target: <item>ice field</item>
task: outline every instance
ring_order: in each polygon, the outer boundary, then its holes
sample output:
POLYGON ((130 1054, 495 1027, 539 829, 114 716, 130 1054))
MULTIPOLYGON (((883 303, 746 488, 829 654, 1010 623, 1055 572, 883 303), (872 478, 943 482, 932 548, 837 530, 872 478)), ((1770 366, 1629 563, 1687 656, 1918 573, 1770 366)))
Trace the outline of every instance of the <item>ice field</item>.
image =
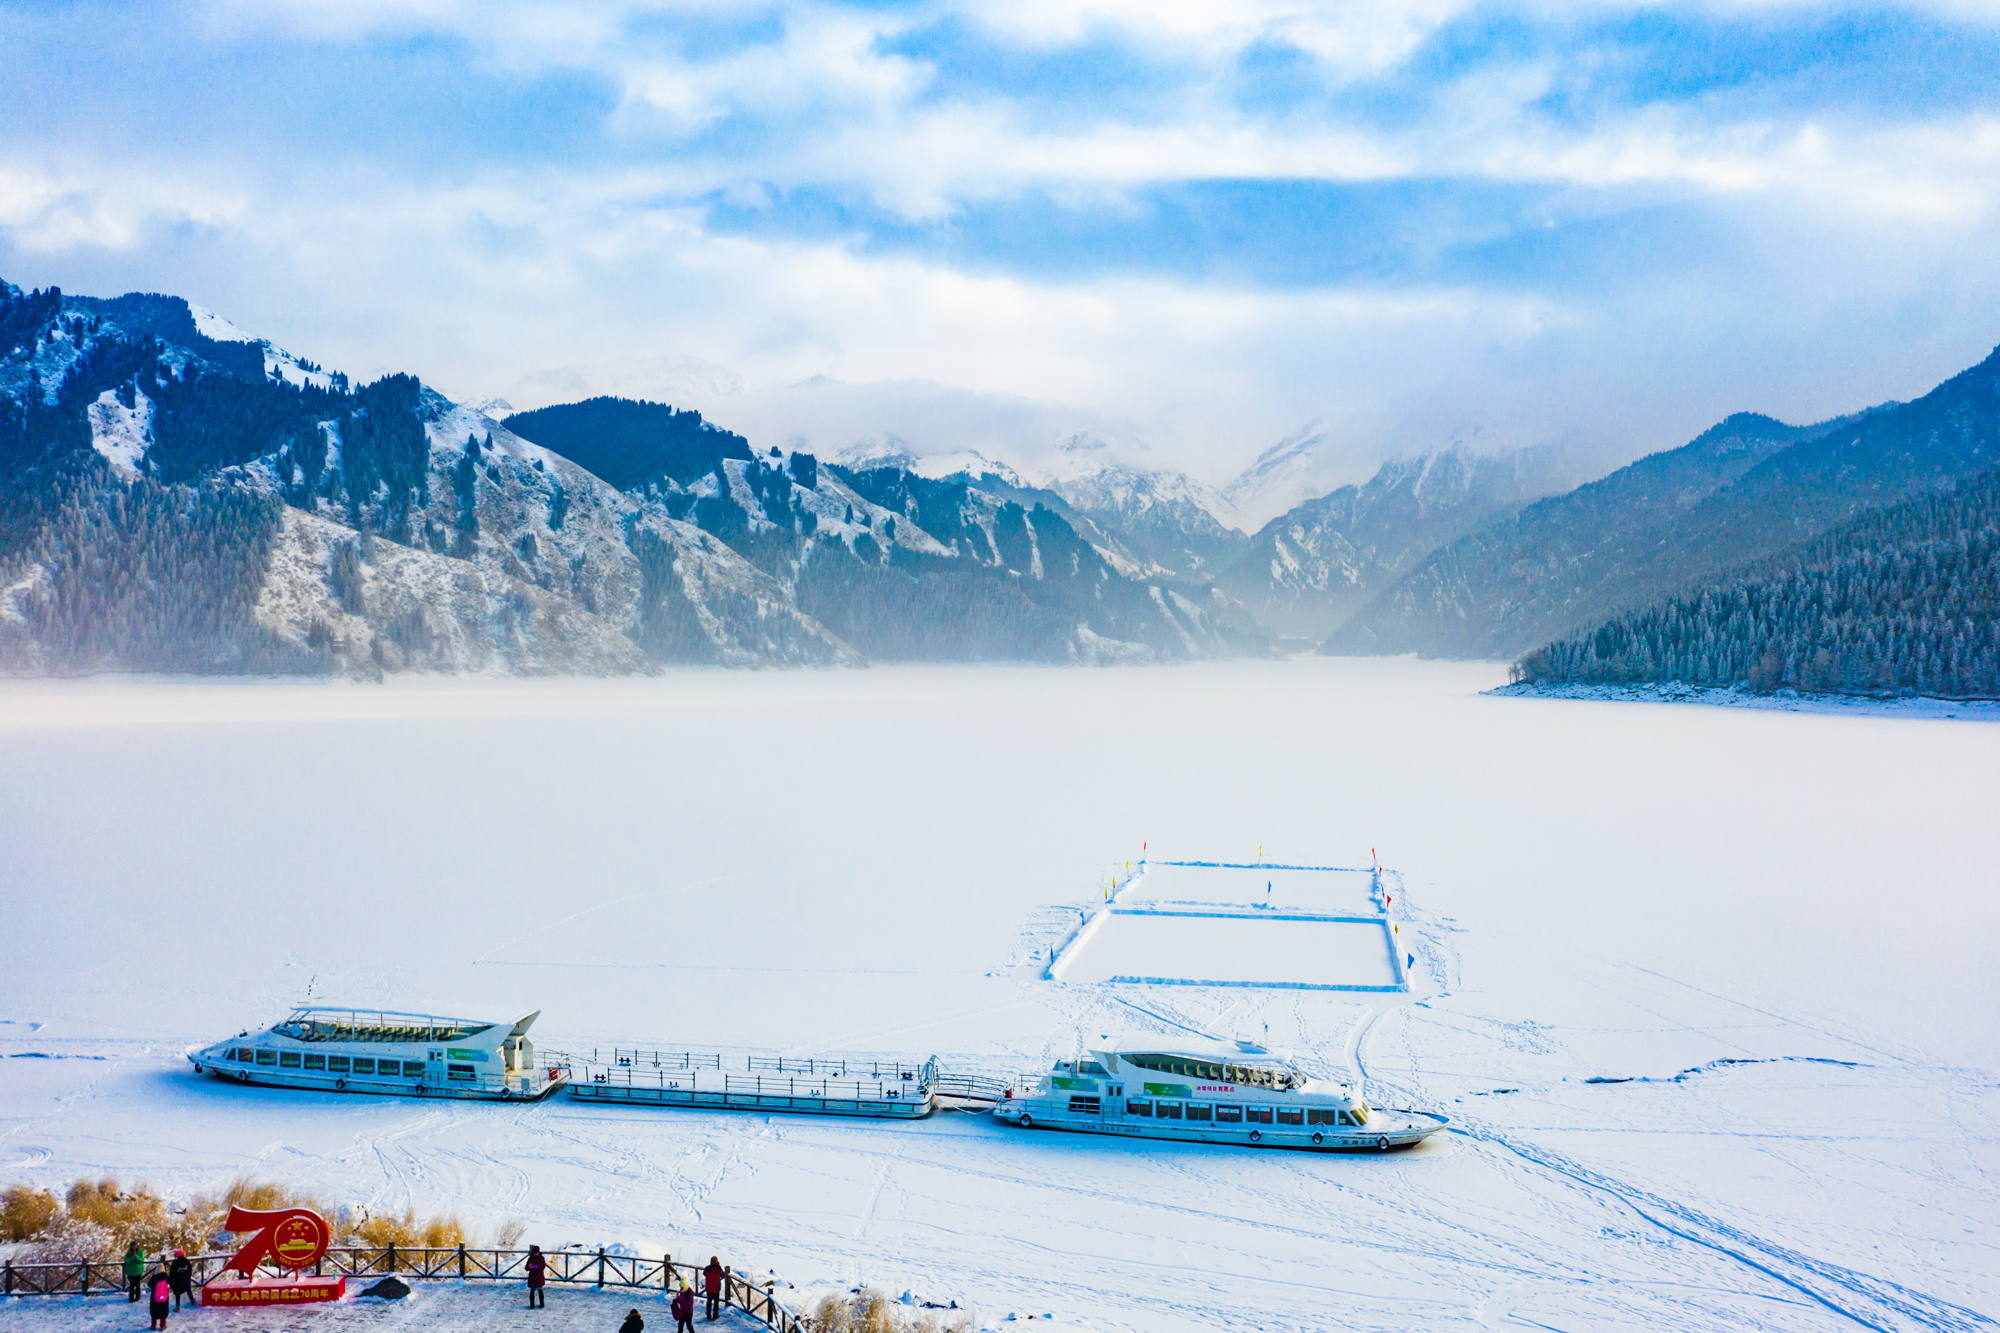
POLYGON ((395 681, 385 686, 126 680, 0 683, 0 1179, 59 1186, 88 1171, 186 1194, 250 1172, 382 1209, 458 1210, 476 1230, 521 1217, 532 1241, 724 1256, 796 1284, 870 1283, 1094 1329, 1993 1329, 2000 1314, 2000 973, 1991 960, 2000 920, 2000 727, 1977 721, 1484 696, 1500 666, 1310 659, 1149 669, 926 668, 676 675, 618 682, 395 681), (495 1017, 540 1008, 543 1047, 697 1044, 942 1056, 948 1063, 1030 1072, 1105 1031, 1265 1037, 1322 1072, 1358 1068, 1372 1102, 1441 1111, 1453 1127, 1411 1153, 1319 1156, 1030 1132, 959 1114, 913 1124, 571 1105, 443 1104, 246 1089, 192 1076, 181 1052, 272 1020, 305 999, 495 1017), (1408 995, 1046 981, 1041 969, 1144 844, 1150 857, 1364 866, 1372 846, 1397 873, 1394 914, 1414 963, 1408 995))

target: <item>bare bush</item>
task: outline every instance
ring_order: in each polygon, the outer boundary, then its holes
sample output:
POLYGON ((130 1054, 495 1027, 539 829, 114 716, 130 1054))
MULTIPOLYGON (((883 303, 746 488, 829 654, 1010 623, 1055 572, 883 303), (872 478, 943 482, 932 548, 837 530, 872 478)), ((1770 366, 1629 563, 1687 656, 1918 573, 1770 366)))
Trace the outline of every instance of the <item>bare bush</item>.
POLYGON ((52 1193, 36 1190, 24 1183, 17 1183, 0 1192, 0 1241, 11 1242, 27 1241, 44 1231, 55 1219, 61 1209, 60 1203, 52 1193))
POLYGON ((973 1324, 973 1312, 965 1310, 942 1312, 930 1310, 907 1310, 893 1302, 880 1289, 866 1288, 860 1292, 848 1295, 828 1295, 818 1302, 806 1320, 813 1333, 968 1333, 973 1324), (950 1323, 944 1322, 947 1313, 950 1323))

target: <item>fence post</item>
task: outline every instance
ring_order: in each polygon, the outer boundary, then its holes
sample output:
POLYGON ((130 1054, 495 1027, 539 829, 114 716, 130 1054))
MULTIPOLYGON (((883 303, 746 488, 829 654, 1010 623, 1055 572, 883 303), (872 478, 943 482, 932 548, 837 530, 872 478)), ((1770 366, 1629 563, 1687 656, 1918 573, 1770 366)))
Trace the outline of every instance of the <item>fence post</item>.
POLYGON ((394 1274, 397 1266, 395 1245, 392 1243, 386 1247, 386 1256, 388 1264, 388 1272, 394 1274))
POLYGON ((81 1265, 81 1294, 88 1296, 89 1290, 89 1273, 90 1265, 88 1261, 84 1261, 81 1265))
POLYGON ((4 1295, 12 1296, 14 1285, 13 1262, 9 1258, 5 1261, 4 1284, 4 1295))
POLYGON ((605 1263, 606 1251, 604 1247, 600 1247, 597 1256, 597 1272, 596 1285, 601 1289, 604 1285, 605 1263))
POLYGON ((662 1276, 662 1285, 663 1291, 671 1290, 671 1277, 672 1269, 670 1253, 663 1255, 662 1276))

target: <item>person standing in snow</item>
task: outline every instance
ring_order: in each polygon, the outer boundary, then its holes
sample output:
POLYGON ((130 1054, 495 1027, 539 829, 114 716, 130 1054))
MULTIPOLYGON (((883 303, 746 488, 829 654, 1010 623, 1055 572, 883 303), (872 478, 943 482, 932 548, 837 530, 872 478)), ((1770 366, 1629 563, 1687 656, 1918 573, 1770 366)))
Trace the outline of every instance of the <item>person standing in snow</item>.
POLYGON ((129 1302, 136 1303, 141 1299, 143 1281, 145 1273, 145 1257, 138 1242, 132 1242, 123 1257, 122 1271, 127 1285, 129 1302))
POLYGON ((531 1245, 525 1265, 527 1276, 530 1308, 545 1308, 545 1278, 547 1262, 538 1245, 531 1245))
POLYGON ((691 1286, 684 1282, 670 1303, 670 1311, 677 1321, 675 1333, 693 1333, 693 1316, 695 1305, 695 1294, 691 1286))
POLYGON ((703 1272, 707 1300, 706 1309, 706 1320, 713 1321, 718 1317, 719 1300, 724 1276, 724 1270, 717 1256, 712 1256, 703 1272))
POLYGON ((184 1250, 177 1249, 167 1271, 173 1294, 173 1304, 176 1312, 180 1309, 182 1301, 185 1297, 191 1306, 195 1303, 192 1293, 192 1263, 186 1256, 184 1250))
POLYGON ((171 1285, 165 1269, 161 1269, 150 1278, 151 1296, 149 1311, 151 1320, 150 1328, 154 1330, 166 1330, 170 1307, 171 1285))
POLYGON ((644 1321, 637 1309, 631 1309, 619 1329, 619 1333, 643 1333, 644 1321))

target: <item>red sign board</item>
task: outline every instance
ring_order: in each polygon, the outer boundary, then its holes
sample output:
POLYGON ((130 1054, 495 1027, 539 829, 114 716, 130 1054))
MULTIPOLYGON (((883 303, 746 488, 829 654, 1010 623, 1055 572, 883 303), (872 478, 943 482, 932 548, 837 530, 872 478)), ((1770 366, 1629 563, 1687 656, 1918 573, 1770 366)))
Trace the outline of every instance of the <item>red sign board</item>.
POLYGON ((290 1305, 335 1301, 345 1296, 345 1276, 333 1277, 305 1277, 293 1280, 256 1280, 245 1282, 234 1282, 223 1279, 212 1281, 202 1290, 201 1304, 206 1307, 228 1307, 290 1305))
POLYGON ((203 1287, 201 1305, 211 1307, 294 1305, 340 1300, 345 1294, 345 1277, 302 1276, 303 1271, 319 1263, 331 1241, 331 1230, 324 1218, 309 1209, 249 1210, 232 1206, 224 1226, 231 1232, 252 1234, 225 1266, 222 1273, 203 1287), (259 1264, 293 1270, 291 1278, 258 1278, 259 1264))
POLYGON ((225 1223, 226 1230, 237 1233, 255 1232, 225 1266, 225 1271, 234 1270, 254 1278, 258 1264, 268 1262, 274 1266, 299 1271, 318 1263, 330 1243, 331 1231, 325 1219, 310 1209, 250 1210, 232 1206, 225 1223))

